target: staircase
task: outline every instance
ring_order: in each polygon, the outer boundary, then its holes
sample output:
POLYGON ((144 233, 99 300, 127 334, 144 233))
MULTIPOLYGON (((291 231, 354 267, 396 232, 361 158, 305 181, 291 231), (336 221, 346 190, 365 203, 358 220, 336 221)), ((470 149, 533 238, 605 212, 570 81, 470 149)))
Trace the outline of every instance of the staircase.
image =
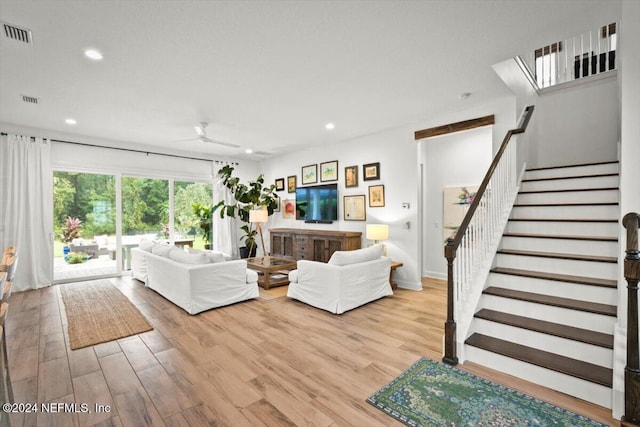
POLYGON ((610 408, 613 368, 613 332, 617 314, 618 240, 619 199, 617 162, 535 169, 526 172, 470 330, 470 335, 465 342, 466 359, 610 408))

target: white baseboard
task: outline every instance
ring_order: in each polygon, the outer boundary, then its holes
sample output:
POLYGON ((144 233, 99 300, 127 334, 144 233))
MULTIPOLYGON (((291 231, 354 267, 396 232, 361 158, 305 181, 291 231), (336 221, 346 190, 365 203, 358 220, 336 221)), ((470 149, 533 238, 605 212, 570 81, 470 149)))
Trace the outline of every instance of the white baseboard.
POLYGON ((422 284, 408 281, 396 280, 396 285, 397 283, 398 288, 411 290, 420 291, 422 290, 422 284))
POLYGON ((446 280, 447 278, 447 274, 445 273, 435 272, 431 271, 427 271, 425 272, 424 272, 423 276, 431 278, 444 279, 446 280))

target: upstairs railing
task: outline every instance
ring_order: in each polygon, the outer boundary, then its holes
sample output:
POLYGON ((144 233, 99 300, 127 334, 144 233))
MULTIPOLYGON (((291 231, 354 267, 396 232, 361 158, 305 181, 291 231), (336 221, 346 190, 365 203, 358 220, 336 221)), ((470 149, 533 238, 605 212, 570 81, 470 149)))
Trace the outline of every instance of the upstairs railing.
POLYGON ((521 58, 526 65, 538 88, 544 88, 616 69, 616 52, 618 44, 618 26, 615 22, 570 38, 555 42, 537 49, 521 58))
POLYGON ((627 282, 628 297, 627 302, 627 352, 625 372, 625 412, 623 417, 624 425, 640 425, 640 365, 638 329, 638 284, 640 280, 640 253, 638 241, 638 231, 640 223, 640 213, 629 213, 623 217, 623 224, 626 229, 626 255, 624 263, 624 275, 627 282))
POLYGON ((520 173, 517 160, 517 145, 514 136, 525 132, 535 107, 527 106, 523 113, 518 128, 508 131, 486 174, 464 219, 453 239, 448 239, 444 250, 448 268, 447 320, 445 324, 445 345, 443 361, 454 366, 458 363, 456 347, 456 311, 462 316, 462 309, 469 300, 468 296, 472 290, 472 282, 481 266, 487 263, 492 253, 491 249, 501 234, 516 196, 520 173))

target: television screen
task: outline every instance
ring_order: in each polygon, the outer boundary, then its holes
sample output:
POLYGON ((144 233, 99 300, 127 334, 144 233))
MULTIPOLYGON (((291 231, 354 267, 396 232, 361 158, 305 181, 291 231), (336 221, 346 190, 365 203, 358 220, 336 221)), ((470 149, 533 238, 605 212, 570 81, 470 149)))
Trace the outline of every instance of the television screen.
POLYGON ((296 219, 311 222, 327 222, 337 220, 338 203, 337 184, 320 185, 296 188, 296 219))

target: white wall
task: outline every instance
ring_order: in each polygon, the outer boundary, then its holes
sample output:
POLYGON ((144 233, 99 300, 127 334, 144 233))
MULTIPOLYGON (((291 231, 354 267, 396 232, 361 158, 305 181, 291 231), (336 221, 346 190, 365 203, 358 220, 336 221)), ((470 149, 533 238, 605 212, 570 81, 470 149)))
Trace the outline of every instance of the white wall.
MULTIPOLYGON (((301 187, 301 166, 337 160, 339 164, 338 195, 338 220, 331 224, 307 224, 302 221, 283 219, 281 213, 275 213, 269 220, 266 229, 280 227, 311 229, 360 231, 363 235, 363 248, 372 242, 365 240, 365 223, 385 223, 390 225, 390 237, 386 244, 389 256, 393 259, 403 262, 404 266, 393 274, 400 288, 421 289, 418 267, 417 200, 417 187, 418 177, 416 165, 416 143, 413 138, 413 132, 418 129, 412 127, 399 128, 339 143, 323 144, 316 148, 296 152, 265 160, 260 164, 267 183, 273 183, 276 178, 286 178, 290 175, 296 175, 301 187), (366 221, 344 221, 343 216, 343 195, 366 194, 367 205, 366 212, 366 221), (368 185, 385 185, 385 207, 368 208, 368 185), (359 172, 359 186, 355 188, 344 188, 344 166, 358 165, 359 172), (372 181, 362 181, 362 164, 380 162, 380 180, 372 181), (410 209, 402 209, 402 202, 410 203, 410 209), (408 221, 410 229, 404 228, 408 221)), ((295 198, 295 194, 288 194, 286 189, 278 194, 284 199, 295 198)), ((269 245, 267 232, 265 245, 269 245)))
POLYGON ((617 143, 619 139, 619 105, 616 79, 613 77, 550 92, 538 97, 532 123, 528 132, 529 136, 534 143, 529 145, 528 167, 541 167, 617 160, 617 143))
POLYGON ((421 142, 423 146, 422 159, 425 169, 424 185, 425 191, 424 216, 423 275, 433 277, 446 278, 446 261, 444 257, 443 222, 443 191, 445 187, 460 186, 479 186, 492 160, 492 141, 493 131, 492 126, 484 127, 427 139, 421 142))

